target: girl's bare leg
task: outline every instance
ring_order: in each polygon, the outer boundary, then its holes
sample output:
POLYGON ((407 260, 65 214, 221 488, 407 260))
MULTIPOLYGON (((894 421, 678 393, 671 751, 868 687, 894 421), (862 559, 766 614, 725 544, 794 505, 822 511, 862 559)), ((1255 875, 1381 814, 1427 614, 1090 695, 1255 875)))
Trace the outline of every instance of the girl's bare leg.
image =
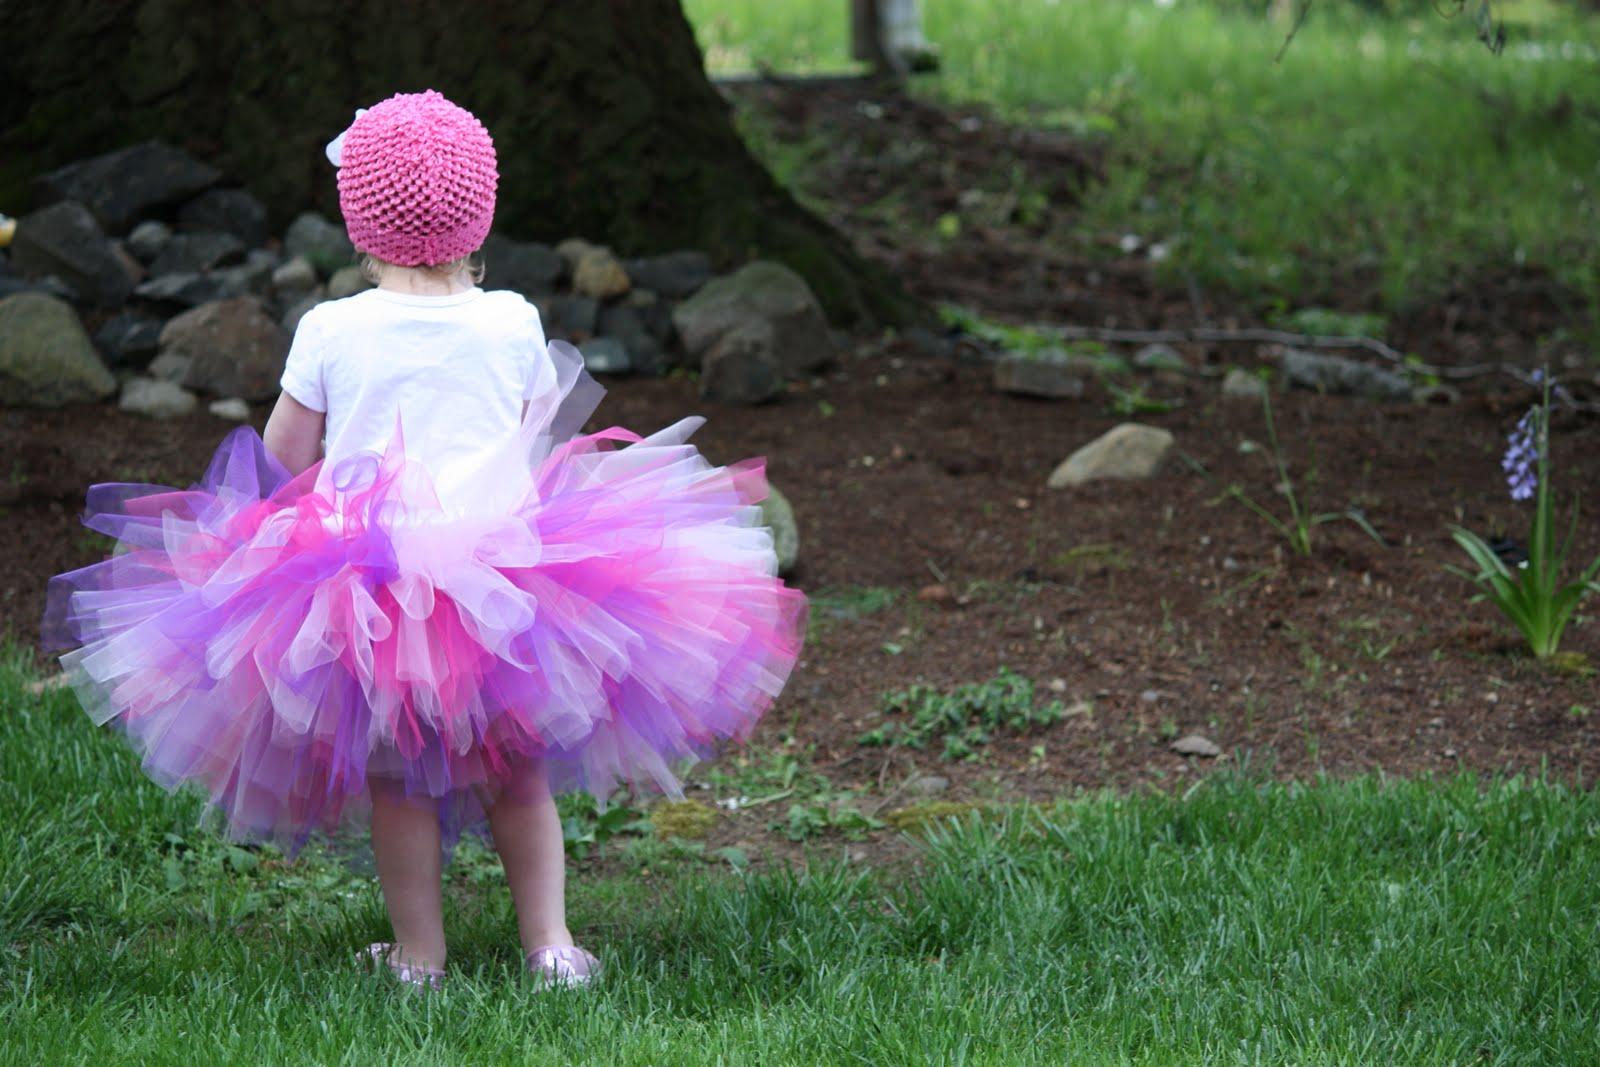
POLYGON ((490 829, 503 864, 517 915, 520 940, 525 955, 542 946, 575 944, 565 922, 565 852, 561 826, 542 763, 535 762, 525 778, 505 788, 489 811, 490 829))
POLYGON ((373 779, 369 781, 372 800, 372 846, 383 894, 397 945, 391 952, 390 961, 431 969, 443 969, 446 957, 442 910, 442 854, 437 801, 405 797, 400 784, 373 779))

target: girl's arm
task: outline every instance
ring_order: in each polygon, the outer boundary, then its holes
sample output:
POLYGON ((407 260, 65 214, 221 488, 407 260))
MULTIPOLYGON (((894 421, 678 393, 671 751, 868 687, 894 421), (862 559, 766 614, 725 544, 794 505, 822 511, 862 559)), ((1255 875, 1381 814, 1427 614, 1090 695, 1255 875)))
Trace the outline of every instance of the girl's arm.
POLYGON ((325 414, 305 406, 284 391, 280 395, 262 435, 266 448, 293 475, 297 475, 312 465, 320 458, 322 440, 325 430, 325 414))

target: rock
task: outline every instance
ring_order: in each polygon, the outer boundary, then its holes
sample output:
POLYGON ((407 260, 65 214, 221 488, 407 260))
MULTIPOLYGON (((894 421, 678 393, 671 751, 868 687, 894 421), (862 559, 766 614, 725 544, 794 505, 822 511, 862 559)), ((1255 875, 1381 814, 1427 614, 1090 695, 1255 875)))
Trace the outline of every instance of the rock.
POLYGON ((798 560, 799 544, 799 533, 792 507, 786 497, 768 481, 768 496, 761 501, 762 523, 771 528, 779 575, 786 575, 791 572, 798 560))
POLYGON ((1162 343, 1153 343, 1140 348, 1134 357, 1133 363, 1136 368, 1149 371, 1168 371, 1183 372, 1188 370, 1188 364, 1178 352, 1169 345, 1162 343))
POLYGON ((139 285, 134 291, 135 296, 151 301, 191 308, 223 298, 223 287, 219 280, 210 276, 196 273, 184 273, 153 278, 139 285))
POLYGON ((631 368, 628 349, 622 341, 614 338, 598 337, 583 343, 580 347, 586 369, 592 373, 613 374, 627 373, 631 368))
POLYGON ((177 352, 168 352, 157 355, 146 368, 146 375, 152 378, 179 384, 186 378, 193 360, 190 357, 177 352))
POLYGON ((155 220, 146 220, 135 227, 125 240, 125 245, 131 254, 144 263, 148 264, 156 259, 171 240, 173 235, 171 229, 165 223, 155 220))
POLYGON ((342 299, 372 288, 372 284, 366 277, 359 266, 351 265, 339 269, 332 275, 327 286, 327 299, 342 299))
POLYGON ((307 292, 315 288, 318 283, 318 277, 315 269, 308 259, 298 255, 289 259, 274 270, 271 276, 271 282, 274 289, 281 294, 295 294, 307 292))
POLYGON ((284 312, 279 324, 289 333, 293 334, 305 313, 326 299, 325 291, 320 286, 294 303, 284 312))
POLYGON ((1405 400, 1411 397, 1411 384, 1404 375, 1351 359, 1288 348, 1282 352, 1281 363, 1286 379, 1290 385, 1334 394, 1348 394, 1383 400, 1405 400))
POLYGON ((547 335, 582 341, 595 335, 599 306, 592 298, 580 296, 556 296, 543 301, 541 318, 545 320, 547 335))
POLYGON ((619 261, 609 249, 592 247, 579 258, 573 272, 573 287, 578 294, 600 301, 606 301, 626 294, 631 287, 631 280, 619 261))
POLYGON ((766 321, 756 319, 744 323, 724 333, 702 357, 700 372, 700 397, 721 403, 730 404, 755 404, 775 398, 784 391, 784 372, 775 352, 773 329, 766 321))
POLYGON ((1049 476, 1047 486, 1052 489, 1075 486, 1102 479, 1142 480, 1150 478, 1158 471, 1174 444, 1173 434, 1163 429, 1125 422, 1079 449, 1059 465, 1049 476))
POLYGON ((162 321, 134 312, 123 312, 106 321, 94 335, 95 344, 110 366, 141 365, 149 362, 157 352, 160 333, 163 325, 162 321))
POLYGON ((1221 395, 1228 399, 1259 400, 1267 394, 1267 385, 1260 377, 1240 368, 1231 368, 1221 383, 1221 395))
POLYGON ((265 296, 270 291, 272 274, 279 265, 278 255, 262 248, 250 251, 243 264, 211 271, 210 276, 216 283, 223 297, 232 297, 248 295, 265 296))
POLYGON ((1012 353, 1001 357, 994 365, 993 383, 995 388, 1003 392, 1051 398, 1081 398, 1085 391, 1085 383, 1081 367, 1069 360, 1044 356, 1029 356, 1012 353))
POLYGON ((574 272, 583 255, 596 247, 584 239, 575 237, 563 240, 555 246, 555 250, 562 258, 566 264, 569 272, 574 272))
POLYGON ((671 364, 668 354, 646 325, 638 309, 626 304, 608 306, 601 310, 598 318, 597 329, 601 337, 614 338, 626 346, 633 373, 658 375, 665 372, 671 364))
POLYGON ((156 418, 170 418, 190 414, 198 404, 194 394, 170 381, 146 378, 133 378, 124 384, 118 406, 120 410, 156 418))
POLYGON ((710 281, 673 311, 673 320, 691 364, 702 363, 725 336, 740 330, 746 338, 734 347, 749 350, 754 332, 749 328, 756 324, 764 326, 770 338, 770 355, 781 375, 801 377, 831 361, 835 356, 834 342, 819 304, 803 279, 787 267, 771 261, 754 261, 733 274, 710 281))
POLYGON ((51 296, 35 293, 23 293, 0 300, 0 404, 51 408, 100 400, 116 392, 117 381, 98 356, 73 307, 51 296))
POLYGON ((628 295, 623 305, 635 313, 650 336, 665 350, 670 351, 677 341, 677 331, 672 319, 672 305, 661 299, 652 291, 635 287, 628 295))
POLYGON ((653 291, 669 299, 679 300, 690 296, 713 277, 711 258, 705 253, 694 250, 681 250, 657 256, 627 260, 624 267, 633 284, 653 291))
POLYGON ((49 275, 39 278, 25 279, 7 275, 0 277, 0 299, 21 293, 35 293, 50 296, 70 304, 78 304, 81 300, 80 293, 55 275, 49 275))
POLYGON ((91 301, 106 307, 119 307, 132 291, 138 279, 137 268, 132 270, 86 208, 76 201, 63 201, 32 213, 21 220, 10 254, 16 267, 23 274, 58 276, 91 301))
POLYGON ((204 272, 225 264, 238 262, 244 258, 245 246, 233 235, 221 232, 179 233, 170 239, 160 254, 150 266, 150 273, 155 276, 204 272))
POLYGON ((159 141, 150 141, 61 168, 42 176, 37 183, 52 199, 77 201, 85 206, 108 232, 115 234, 125 233, 142 217, 189 199, 220 181, 221 172, 180 150, 159 141))
POLYGON ((1222 749, 1210 740, 1200 735, 1188 735, 1171 743, 1170 750, 1180 755, 1207 758, 1216 758, 1222 756, 1222 749))
POLYGON ((179 210, 178 221, 185 229, 223 232, 234 236, 246 247, 258 247, 264 244, 270 235, 267 210, 260 200, 246 190, 213 188, 188 201, 179 210))
POLYGON ((184 386, 219 396, 235 396, 254 401, 272 399, 277 393, 291 336, 269 317, 257 299, 235 298, 202 305, 172 319, 161 333, 162 355, 186 356, 192 361, 183 379, 184 386))
POLYGON ((250 409, 248 405, 242 398, 232 397, 211 402, 208 406, 208 410, 213 416, 234 422, 247 422, 250 417, 250 409))
POLYGON ((948 359, 955 355, 956 341, 947 335, 939 334, 925 327, 913 326, 905 330, 901 336, 904 346, 910 354, 922 358, 948 359))
POLYGON ((951 784, 949 778, 939 775, 923 775, 909 781, 906 788, 909 793, 920 795, 936 795, 947 791, 951 784))
POLYGON ((1461 392, 1454 387, 1446 384, 1438 384, 1419 387, 1413 390, 1411 398, 1414 403, 1425 406, 1450 406, 1460 403, 1462 398, 1461 392))
POLYGON ((550 293, 569 272, 567 261, 546 243, 519 242, 493 235, 485 243, 483 250, 486 270, 485 279, 498 289, 508 289, 530 297, 550 293))
POLYGON ((355 256, 355 251, 344 229, 314 212, 304 212, 291 223, 284 239, 284 251, 290 257, 301 256, 310 262, 322 276, 330 276, 341 268, 351 265, 355 256))

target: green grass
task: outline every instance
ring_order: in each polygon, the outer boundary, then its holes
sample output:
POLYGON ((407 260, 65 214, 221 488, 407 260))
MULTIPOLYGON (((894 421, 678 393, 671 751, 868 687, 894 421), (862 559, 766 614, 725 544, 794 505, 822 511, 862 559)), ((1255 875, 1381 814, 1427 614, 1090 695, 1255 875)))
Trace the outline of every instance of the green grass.
MULTIPOLYGON (((1400 310, 1491 270, 1519 266, 1547 269, 1589 302, 1600 296, 1596 187, 1600 182, 1600 22, 1545 1, 1497 2, 1494 10, 1510 22, 1511 43, 1498 58, 1477 42, 1468 18, 1378 18, 1347 2, 1321 1, 1279 63, 1285 25, 1194 0, 1171 4, 1095 0, 925 0, 925 31, 944 53, 944 71, 916 88, 959 101, 985 101, 1012 118, 1065 128, 1109 144, 1109 171, 1058 241, 1069 244, 1128 234, 1169 248, 1164 270, 1280 306, 1317 300, 1400 310)), ((842 5, 758 0, 686 0, 713 72, 766 64, 791 72, 850 66, 842 5)), ((790 173, 801 163, 791 156, 780 161, 790 173)))
POLYGON ((598 877, 580 863, 570 876, 573 927, 610 962, 610 978, 593 991, 532 996, 516 979, 515 925, 503 885, 450 870, 453 988, 422 1001, 354 969, 345 958, 387 931, 376 887, 313 847, 291 868, 193 830, 197 801, 150 785, 117 739, 92 727, 67 692, 30 697, 15 655, 0 667, 0 953, 0 1009, 7 1063, 442 1063, 499 1062, 638 1064, 1583 1063, 1600 1057, 1600 982, 1594 966, 1600 910, 1600 802, 1594 794, 1531 781, 1271 785, 1236 772, 1177 796, 1095 796, 937 824, 922 845, 916 875, 837 861, 837 845, 817 852, 806 870, 743 873, 662 847, 646 857, 659 878, 598 877))

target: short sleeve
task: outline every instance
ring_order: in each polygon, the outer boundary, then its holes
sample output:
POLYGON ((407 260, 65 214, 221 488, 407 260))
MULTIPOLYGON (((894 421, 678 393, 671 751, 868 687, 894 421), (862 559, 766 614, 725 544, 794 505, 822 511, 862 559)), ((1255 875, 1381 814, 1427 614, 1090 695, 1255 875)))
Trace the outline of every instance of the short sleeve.
POLYGON ((529 302, 527 306, 527 321, 523 329, 523 340, 527 354, 523 367, 524 381, 521 399, 531 401, 548 391, 555 383, 555 377, 546 346, 546 340, 537 306, 529 302))
POLYGON ((325 413, 327 406, 322 370, 323 358, 323 336, 316 316, 309 312, 301 318, 293 337, 280 384, 281 388, 302 405, 315 411, 325 413))

